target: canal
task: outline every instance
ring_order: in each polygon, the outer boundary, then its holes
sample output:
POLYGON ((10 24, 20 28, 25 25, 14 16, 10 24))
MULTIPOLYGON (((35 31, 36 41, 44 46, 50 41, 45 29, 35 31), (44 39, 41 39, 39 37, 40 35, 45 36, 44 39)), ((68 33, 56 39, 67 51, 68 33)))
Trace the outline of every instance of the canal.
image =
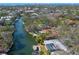
POLYGON ((20 18, 17 18, 14 24, 15 30, 13 34, 13 43, 12 47, 11 47, 9 52, 7 53, 10 55, 31 55, 33 51, 32 47, 34 47, 32 46, 37 44, 37 43, 34 38, 33 38, 28 34, 29 33, 25 31, 23 22, 23 18, 22 17, 18 17, 20 18))

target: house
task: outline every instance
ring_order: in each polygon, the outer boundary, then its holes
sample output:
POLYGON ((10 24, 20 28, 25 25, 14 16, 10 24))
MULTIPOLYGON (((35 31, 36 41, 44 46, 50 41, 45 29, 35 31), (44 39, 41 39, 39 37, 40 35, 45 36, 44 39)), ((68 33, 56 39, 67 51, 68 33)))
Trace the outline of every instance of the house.
POLYGON ((43 33, 48 33, 50 31, 46 29, 45 29, 38 32, 43 33))
POLYGON ((76 16, 73 18, 79 20, 79 16, 76 16))
POLYGON ((26 10, 25 13, 34 13, 36 11, 32 10, 26 10))
POLYGON ((51 36, 54 37, 58 37, 59 36, 59 32, 55 30, 52 30, 51 32, 51 36))
POLYGON ((45 27, 45 25, 40 32, 39 30, 39 33, 47 33, 51 31, 51 28, 48 26, 45 27))
POLYGON ((4 19, 7 21, 12 20, 8 18, 9 19, 4 19))
POLYGON ((44 43, 47 50, 51 52, 59 50, 63 50, 63 51, 67 52, 67 48, 57 39, 52 39, 54 40, 51 39, 49 40, 45 40, 44 43))
POLYGON ((40 16, 36 13, 33 13, 30 15, 35 16, 40 16))
POLYGON ((40 53, 40 46, 38 45, 34 45, 33 48, 34 51, 31 53, 34 55, 39 55, 40 53))
POLYGON ((4 20, 0 19, 0 25, 3 26, 5 22, 4 20))
POLYGON ((72 25, 76 24, 76 21, 74 20, 69 19, 65 20, 65 23, 68 25, 72 25))
POLYGON ((40 45, 34 45, 33 48, 33 50, 40 51, 40 45))
POLYGON ((31 18, 38 18, 40 16, 36 13, 32 13, 31 16, 31 18))
POLYGON ((38 34, 30 32, 28 33, 30 34, 34 37, 38 36, 38 34))

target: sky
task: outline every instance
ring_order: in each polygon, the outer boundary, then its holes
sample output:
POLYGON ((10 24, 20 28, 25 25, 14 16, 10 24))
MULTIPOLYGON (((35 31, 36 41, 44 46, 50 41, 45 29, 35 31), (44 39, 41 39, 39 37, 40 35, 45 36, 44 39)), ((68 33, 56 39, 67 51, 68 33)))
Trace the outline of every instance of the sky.
POLYGON ((79 0, 0 0, 0 3, 79 3, 79 0))

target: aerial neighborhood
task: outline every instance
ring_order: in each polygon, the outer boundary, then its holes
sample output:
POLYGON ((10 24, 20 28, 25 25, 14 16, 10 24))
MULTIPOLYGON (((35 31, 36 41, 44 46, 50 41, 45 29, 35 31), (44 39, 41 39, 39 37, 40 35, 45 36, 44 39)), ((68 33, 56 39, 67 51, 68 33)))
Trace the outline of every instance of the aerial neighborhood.
POLYGON ((73 54, 74 55, 78 55, 79 53, 79 7, 74 5, 73 6, 69 5, 70 6, 64 5, 60 5, 56 6, 52 4, 45 4, 45 5, 43 4, 39 5, 41 4, 33 5, 28 4, 30 5, 26 5, 18 6, 20 5, 12 6, 0 6, 0 55, 4 54, 9 55, 7 54, 14 55, 69 55, 73 54))

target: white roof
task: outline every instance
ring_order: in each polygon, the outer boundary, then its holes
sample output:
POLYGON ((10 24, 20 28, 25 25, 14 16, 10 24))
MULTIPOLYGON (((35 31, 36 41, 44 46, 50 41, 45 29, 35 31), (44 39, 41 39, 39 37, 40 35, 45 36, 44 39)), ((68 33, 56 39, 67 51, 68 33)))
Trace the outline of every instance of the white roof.
POLYGON ((24 11, 27 12, 34 12, 34 10, 26 10, 28 11, 24 11))
POLYGON ((63 45, 59 40, 55 39, 53 40, 45 40, 44 43, 45 45, 48 44, 52 43, 58 48, 67 52, 67 50, 66 46, 63 45))
POLYGON ((1 17, 2 20, 4 17, 1 17))
POLYGON ((4 19, 7 20, 11 20, 9 19, 4 19))
POLYGON ((45 40, 44 43, 45 44, 55 43, 59 41, 56 39, 52 40, 45 40))

